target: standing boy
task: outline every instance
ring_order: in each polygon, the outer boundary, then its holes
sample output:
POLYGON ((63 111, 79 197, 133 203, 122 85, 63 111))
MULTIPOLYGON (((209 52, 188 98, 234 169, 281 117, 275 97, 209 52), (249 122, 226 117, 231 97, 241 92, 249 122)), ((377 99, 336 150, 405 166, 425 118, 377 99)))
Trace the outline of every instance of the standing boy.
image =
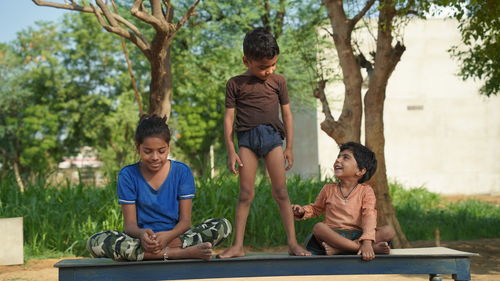
POLYGON ((243 62, 248 69, 245 73, 231 78, 226 84, 226 108, 224 120, 224 132, 228 157, 228 167, 231 172, 240 176, 240 191, 236 214, 235 240, 233 245, 221 254, 220 258, 240 257, 245 255, 243 245, 245 228, 250 206, 255 194, 254 186, 259 157, 263 157, 272 183, 272 195, 278 205, 288 239, 289 255, 310 255, 296 240, 293 214, 286 187, 285 166, 287 161, 286 171, 293 166, 293 123, 286 83, 284 77, 273 73, 276 69, 279 53, 279 48, 274 37, 262 28, 258 28, 246 34, 243 44, 244 53, 243 62), (239 154, 236 153, 233 140, 233 127, 236 110, 236 127, 238 142, 239 154), (286 138, 286 149, 282 151, 283 138, 286 138), (283 124, 279 118, 279 111, 281 105, 283 124))

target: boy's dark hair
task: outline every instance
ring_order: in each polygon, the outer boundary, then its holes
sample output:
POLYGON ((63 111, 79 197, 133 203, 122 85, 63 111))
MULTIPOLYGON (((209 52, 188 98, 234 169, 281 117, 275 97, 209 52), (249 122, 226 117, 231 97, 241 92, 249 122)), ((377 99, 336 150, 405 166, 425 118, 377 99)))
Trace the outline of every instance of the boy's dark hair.
POLYGON ((164 140, 168 144, 170 141, 170 131, 168 126, 166 123, 167 117, 160 117, 154 114, 142 115, 137 127, 135 134, 135 139, 136 145, 142 144, 145 138, 152 137, 158 137, 164 140))
POLYGON ((366 169, 366 173, 358 180, 358 183, 362 183, 368 181, 372 176, 375 172, 377 167, 377 161, 375 155, 376 154, 363 145, 355 142, 348 142, 340 145, 340 151, 348 150, 352 152, 355 159, 357 163, 359 169, 366 169))
POLYGON ((245 57, 252 60, 257 60, 265 58, 270 59, 274 58, 275 56, 279 55, 279 47, 273 35, 262 27, 259 27, 247 33, 244 39, 243 44, 243 49, 245 57))

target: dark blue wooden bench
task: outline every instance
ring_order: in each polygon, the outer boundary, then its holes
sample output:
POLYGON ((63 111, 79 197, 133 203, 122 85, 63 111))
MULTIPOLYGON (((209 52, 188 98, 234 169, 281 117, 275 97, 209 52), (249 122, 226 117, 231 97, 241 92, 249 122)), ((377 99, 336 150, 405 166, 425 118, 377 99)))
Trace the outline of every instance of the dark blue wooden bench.
POLYGON ((425 248, 394 249, 390 255, 379 255, 373 260, 368 262, 362 261, 358 255, 317 256, 303 257, 290 256, 284 253, 270 254, 251 254, 245 257, 228 259, 213 259, 209 261, 193 260, 146 261, 136 262, 116 262, 110 259, 69 259, 58 262, 55 267, 59 268, 59 277, 60 281, 135 280, 146 281, 244 277, 283 276, 326 275, 392 274, 429 274, 431 280, 440 280, 439 274, 451 274, 454 280, 470 280, 470 258, 478 254, 459 251, 442 247, 425 248))

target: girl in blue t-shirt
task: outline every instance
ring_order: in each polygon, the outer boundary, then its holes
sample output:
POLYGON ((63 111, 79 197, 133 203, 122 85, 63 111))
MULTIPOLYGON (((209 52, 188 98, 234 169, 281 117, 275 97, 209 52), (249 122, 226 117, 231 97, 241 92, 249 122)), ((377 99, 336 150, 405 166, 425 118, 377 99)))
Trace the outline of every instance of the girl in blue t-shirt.
POLYGON ((93 257, 105 257, 117 260, 170 259, 200 258, 208 261, 212 255, 212 247, 218 244, 231 233, 231 224, 225 219, 210 219, 199 225, 191 227, 191 219, 192 199, 195 195, 195 184, 190 168, 184 163, 168 159, 170 136, 170 132, 165 118, 161 118, 155 115, 145 115, 140 120, 135 135, 136 147, 140 157, 140 162, 124 167, 120 172, 118 178, 118 202, 121 206, 124 219, 124 232, 112 231, 105 231, 92 235, 87 242, 87 248, 93 257))

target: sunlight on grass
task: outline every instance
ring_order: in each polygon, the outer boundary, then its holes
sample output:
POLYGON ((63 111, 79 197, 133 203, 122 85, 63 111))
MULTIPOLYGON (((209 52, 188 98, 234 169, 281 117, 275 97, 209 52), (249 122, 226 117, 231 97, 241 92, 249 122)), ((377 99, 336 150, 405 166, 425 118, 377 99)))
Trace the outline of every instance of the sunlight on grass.
MULTIPOLYGON (((79 185, 73 186, 68 185, 58 187, 42 184, 29 186, 24 193, 20 193, 12 179, 5 179, 0 185, 0 217, 24 217, 25 258, 56 258, 64 256, 88 256, 85 246, 86 239, 92 234, 104 230, 112 229, 121 230, 123 226, 121 211, 116 199, 116 183, 113 182, 102 188, 98 188, 79 185)), ((401 226, 409 240, 434 240, 434 230, 439 227, 442 240, 461 240, 498 237, 500 230, 500 207, 477 200, 467 200, 456 203, 445 202, 438 194, 430 192, 423 188, 406 189, 398 183, 391 183, 390 192, 401 226)), ((286 237, 281 221, 278 208, 271 195, 271 187, 267 178, 260 176, 256 182, 256 195, 249 215, 245 239, 246 244, 256 249, 260 249, 286 244, 286 237)), ((239 190, 237 177, 225 175, 221 175, 213 179, 197 180, 197 196, 194 201, 192 223, 196 224, 210 217, 225 217, 234 223, 234 214, 239 190)), ((304 180, 297 177, 290 177, 287 183, 291 202, 303 205, 314 201, 324 183, 317 180, 304 180)), ((323 219, 317 218, 309 220, 296 222, 296 230, 299 241, 305 238, 315 223, 323 219)), ((233 241, 227 241, 220 246, 227 247, 233 241)))

